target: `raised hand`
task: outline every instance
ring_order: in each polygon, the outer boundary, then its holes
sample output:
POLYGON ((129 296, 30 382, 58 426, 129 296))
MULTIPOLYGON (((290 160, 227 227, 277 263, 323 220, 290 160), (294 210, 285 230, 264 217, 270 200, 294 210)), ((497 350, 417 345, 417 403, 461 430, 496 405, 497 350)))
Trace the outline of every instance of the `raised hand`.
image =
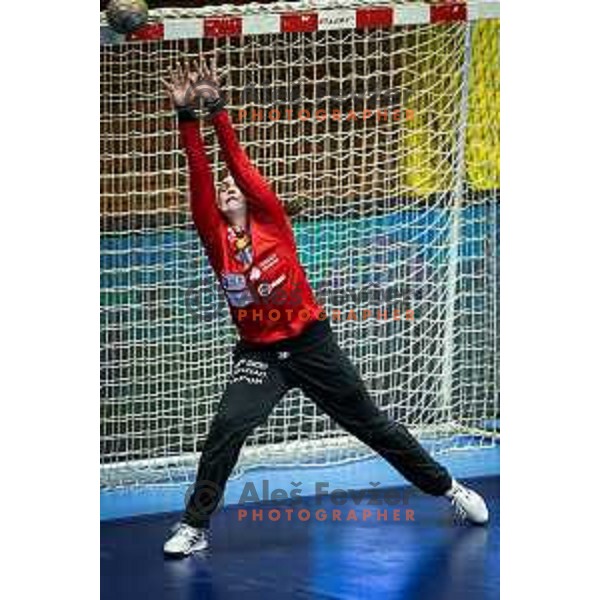
POLYGON ((193 106, 196 98, 194 90, 195 79, 198 73, 190 69, 188 63, 177 63, 176 67, 171 69, 170 74, 170 80, 162 78, 161 80, 171 100, 176 107, 180 107, 193 106))
POLYGON ((221 95, 221 80, 218 74, 216 66, 216 57, 213 55, 210 60, 210 66, 208 66, 204 57, 200 55, 200 62, 199 67, 195 60, 193 64, 196 68, 199 77, 195 85, 198 95, 206 100, 213 101, 217 100, 221 95))
POLYGON ((207 65, 205 59, 201 56, 199 61, 193 61, 191 65, 183 61, 177 64, 176 68, 171 69, 170 80, 162 79, 166 91, 175 106, 180 108, 194 106, 199 97, 209 101, 215 101, 221 96, 220 81, 216 68, 216 60, 213 56, 210 62, 210 69, 207 65))

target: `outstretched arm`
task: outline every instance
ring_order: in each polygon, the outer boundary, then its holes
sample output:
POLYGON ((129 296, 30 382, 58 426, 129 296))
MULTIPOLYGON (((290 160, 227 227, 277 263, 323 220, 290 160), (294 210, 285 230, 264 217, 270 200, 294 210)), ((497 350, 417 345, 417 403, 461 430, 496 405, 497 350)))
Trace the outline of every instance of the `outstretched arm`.
POLYGON ((171 80, 164 83, 168 93, 177 111, 181 142, 187 157, 190 181, 190 197, 192 218, 205 246, 210 246, 211 237, 219 226, 221 218, 216 205, 215 188, 210 164, 206 152, 204 142, 199 132, 198 119, 192 107, 195 101, 195 97, 192 87, 196 80, 198 71, 178 66, 171 74, 171 80))
POLYGON ((221 219, 216 203, 215 187, 210 164, 206 152, 204 142, 199 132, 197 118, 186 117, 186 113, 179 112, 179 128, 182 145, 186 153, 189 170, 190 202, 193 221, 202 239, 205 244, 218 229, 221 219))
POLYGON ((254 213, 270 219, 276 224, 288 226, 287 217, 283 205, 271 187, 256 167, 252 163, 246 152, 242 147, 226 110, 222 108, 211 117, 216 131, 222 154, 228 168, 236 183, 247 199, 251 209, 254 213))
POLYGON ((205 105, 208 109, 210 118, 214 124, 222 155, 230 173, 246 198, 253 213, 282 227, 289 228, 289 223, 283 205, 275 193, 256 167, 252 163, 246 152, 242 147, 227 112, 216 68, 216 62, 213 57, 209 68, 201 57, 200 66, 200 72, 201 80, 196 84, 205 100, 205 105))

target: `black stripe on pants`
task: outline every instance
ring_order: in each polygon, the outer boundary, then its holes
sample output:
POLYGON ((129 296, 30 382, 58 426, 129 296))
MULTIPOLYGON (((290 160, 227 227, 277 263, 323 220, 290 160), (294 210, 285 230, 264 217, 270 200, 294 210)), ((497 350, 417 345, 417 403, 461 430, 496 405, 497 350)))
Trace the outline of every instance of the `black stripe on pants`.
POLYGON ((299 348, 282 358, 282 352, 270 347, 263 349, 251 349, 240 346, 235 350, 233 371, 213 421, 201 456, 194 490, 187 504, 184 521, 194 526, 207 526, 210 515, 217 506, 228 478, 238 458, 241 449, 249 434, 259 425, 264 423, 277 403, 289 389, 298 387, 326 413, 349 432, 377 452, 409 481, 428 494, 440 496, 451 488, 451 478, 446 469, 432 458, 404 426, 393 422, 374 404, 356 370, 346 355, 339 347, 329 330, 318 343, 309 348, 299 348))

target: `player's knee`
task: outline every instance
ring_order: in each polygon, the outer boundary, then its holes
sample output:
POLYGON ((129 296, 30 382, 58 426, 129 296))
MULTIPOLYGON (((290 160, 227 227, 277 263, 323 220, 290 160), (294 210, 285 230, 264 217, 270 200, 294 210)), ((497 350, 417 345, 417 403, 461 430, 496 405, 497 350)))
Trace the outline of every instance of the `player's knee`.
POLYGON ((374 441, 384 445, 392 445, 398 438, 402 436, 401 426, 384 417, 377 417, 371 424, 371 430, 374 441))
POLYGON ((247 416, 233 413, 221 413, 216 416, 212 427, 220 437, 228 436, 243 435, 253 427, 251 420, 247 416))

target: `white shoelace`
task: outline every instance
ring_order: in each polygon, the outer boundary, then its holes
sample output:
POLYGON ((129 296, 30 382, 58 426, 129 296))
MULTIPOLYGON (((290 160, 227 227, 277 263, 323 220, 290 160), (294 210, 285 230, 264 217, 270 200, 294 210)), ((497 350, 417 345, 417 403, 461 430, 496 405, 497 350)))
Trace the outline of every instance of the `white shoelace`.
POLYGON ((462 505, 456 495, 451 502, 453 506, 455 514, 456 519, 461 522, 465 522, 467 516, 466 511, 462 505))
POLYGON ((177 534, 180 535, 189 541, 194 542, 201 538, 202 532, 190 526, 185 523, 181 523, 177 530, 177 534))

